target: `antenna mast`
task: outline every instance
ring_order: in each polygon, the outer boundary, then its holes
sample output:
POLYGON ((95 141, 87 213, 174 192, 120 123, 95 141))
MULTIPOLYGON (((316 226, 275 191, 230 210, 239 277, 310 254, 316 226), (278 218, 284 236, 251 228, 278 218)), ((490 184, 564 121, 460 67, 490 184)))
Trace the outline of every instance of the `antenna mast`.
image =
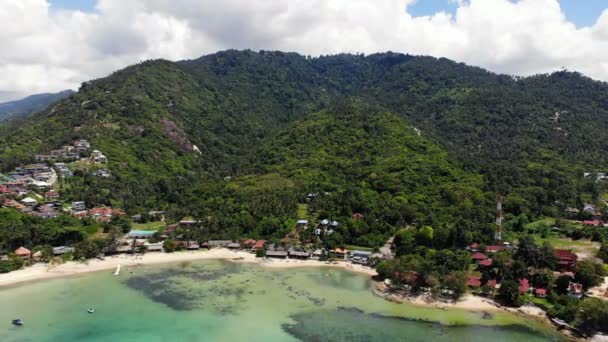
POLYGON ((503 228, 502 226, 503 222, 503 218, 502 205, 503 197, 499 194, 497 194, 496 201, 496 224, 495 239, 497 243, 501 243, 502 241, 502 232, 503 228))

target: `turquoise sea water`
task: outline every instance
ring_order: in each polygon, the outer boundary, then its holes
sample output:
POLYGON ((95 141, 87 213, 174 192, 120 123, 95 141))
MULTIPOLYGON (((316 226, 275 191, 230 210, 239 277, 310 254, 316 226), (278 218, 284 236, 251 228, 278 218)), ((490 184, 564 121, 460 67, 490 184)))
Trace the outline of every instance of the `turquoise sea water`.
POLYGON ((0 290, 0 341, 224 341, 522 341, 559 340, 558 336, 542 325, 512 314, 495 314, 489 319, 480 313, 458 310, 444 310, 391 303, 371 294, 371 283, 368 277, 337 269, 320 268, 281 270, 270 270, 257 266, 215 261, 206 261, 187 264, 124 268, 121 276, 113 277, 109 271, 74 278, 58 279, 0 290), (16 316, 26 321, 24 327, 13 327, 10 322, 16 316), (94 314, 87 314, 88 307, 96 308, 94 314))

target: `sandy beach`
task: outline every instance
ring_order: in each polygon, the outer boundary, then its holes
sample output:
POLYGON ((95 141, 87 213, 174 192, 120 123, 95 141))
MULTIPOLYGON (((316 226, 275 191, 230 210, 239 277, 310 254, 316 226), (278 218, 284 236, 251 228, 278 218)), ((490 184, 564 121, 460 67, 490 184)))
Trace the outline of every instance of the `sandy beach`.
POLYGON ((146 265, 173 263, 201 260, 226 260, 244 263, 255 263, 264 267, 275 268, 320 267, 337 267, 371 276, 376 275, 375 270, 365 266, 352 264, 345 262, 335 262, 331 263, 312 260, 292 260, 256 258, 254 254, 243 251, 236 251, 225 249, 211 249, 213 250, 189 251, 184 251, 172 253, 148 253, 144 255, 117 255, 100 260, 94 259, 81 262, 70 261, 62 264, 54 265, 39 263, 10 273, 0 274, 0 287, 11 286, 22 283, 76 275, 107 270, 112 271, 116 269, 117 265, 121 265, 121 268, 146 265))

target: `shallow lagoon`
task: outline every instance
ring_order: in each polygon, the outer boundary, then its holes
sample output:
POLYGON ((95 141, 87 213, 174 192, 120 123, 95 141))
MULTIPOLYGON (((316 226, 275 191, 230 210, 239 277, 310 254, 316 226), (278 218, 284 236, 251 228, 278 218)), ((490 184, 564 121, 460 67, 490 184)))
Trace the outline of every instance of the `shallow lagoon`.
POLYGON ((315 268, 276 270, 248 264, 237 264, 219 261, 203 261, 171 265, 125 268, 120 276, 114 277, 107 272, 30 284, 0 290, 0 341, 291 341, 508 341, 543 341, 560 339, 550 329, 531 320, 507 313, 498 313, 486 320, 481 313, 458 310, 444 310, 391 303, 373 295, 370 280, 365 276, 334 268, 315 268), (25 327, 12 327, 10 321, 17 316, 25 320, 25 327), (97 311, 91 315, 85 311, 92 306, 97 311))

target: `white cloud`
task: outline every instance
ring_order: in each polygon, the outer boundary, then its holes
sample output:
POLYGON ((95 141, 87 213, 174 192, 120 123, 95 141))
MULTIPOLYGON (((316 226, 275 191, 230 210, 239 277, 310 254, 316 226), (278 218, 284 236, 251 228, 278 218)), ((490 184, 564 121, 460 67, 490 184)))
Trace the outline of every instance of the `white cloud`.
POLYGON ((415 0, 270 0, 261 1, 239 0, 98 0, 97 11, 93 13, 73 11, 50 10, 46 0, 3 0, 0 6, 0 94, 23 94, 77 88, 80 82, 106 75, 115 70, 145 59, 164 58, 175 60, 190 58, 228 48, 275 49, 313 55, 347 52, 371 53, 389 50, 408 53, 446 57, 487 68, 492 71, 523 75, 554 71, 563 67, 582 72, 594 78, 608 81, 608 10, 604 11, 594 26, 578 28, 566 19, 557 0, 453 0, 459 5, 455 15, 443 12, 423 17, 412 17, 406 10, 415 0))

